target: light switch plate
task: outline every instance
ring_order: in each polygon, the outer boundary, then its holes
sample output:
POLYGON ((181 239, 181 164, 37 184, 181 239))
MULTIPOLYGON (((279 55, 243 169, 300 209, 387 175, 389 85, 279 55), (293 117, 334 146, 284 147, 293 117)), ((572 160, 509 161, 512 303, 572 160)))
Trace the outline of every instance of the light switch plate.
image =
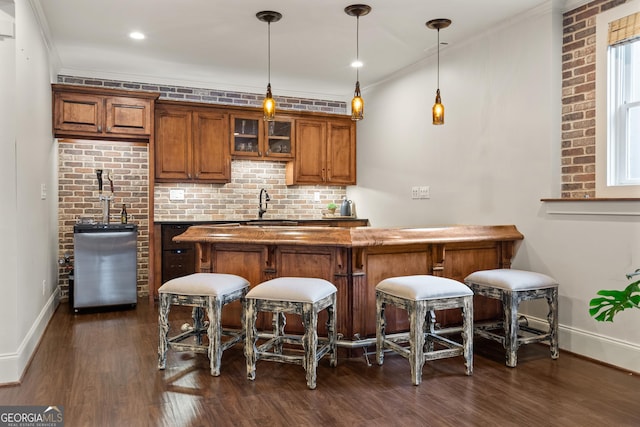
POLYGON ((184 200, 184 190, 180 189, 171 189, 170 192, 170 200, 184 200))
POLYGON ((429 199, 430 197, 430 187, 428 186, 423 186, 419 187, 419 198, 422 199, 429 199))

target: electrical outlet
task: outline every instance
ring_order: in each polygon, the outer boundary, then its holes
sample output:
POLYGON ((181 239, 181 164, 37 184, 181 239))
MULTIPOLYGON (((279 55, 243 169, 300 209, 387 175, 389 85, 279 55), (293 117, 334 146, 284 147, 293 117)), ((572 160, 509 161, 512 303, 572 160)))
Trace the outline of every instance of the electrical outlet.
POLYGON ((429 199, 430 197, 430 187, 428 186, 423 186, 419 187, 419 198, 422 199, 429 199))
POLYGON ((419 187, 415 186, 414 185, 411 189, 411 198, 414 199, 418 199, 419 197, 419 187))
POLYGON ((170 192, 170 200, 184 200, 184 190, 180 189, 171 189, 170 192))
POLYGON ((46 184, 42 183, 41 184, 40 188, 41 192, 40 194, 41 200, 45 200, 47 196, 47 191, 46 184))
POLYGON ((43 296, 46 295, 46 279, 42 281, 42 290, 43 296))
POLYGON ((318 191, 314 192, 314 201, 320 201, 320 193, 321 192, 318 191))

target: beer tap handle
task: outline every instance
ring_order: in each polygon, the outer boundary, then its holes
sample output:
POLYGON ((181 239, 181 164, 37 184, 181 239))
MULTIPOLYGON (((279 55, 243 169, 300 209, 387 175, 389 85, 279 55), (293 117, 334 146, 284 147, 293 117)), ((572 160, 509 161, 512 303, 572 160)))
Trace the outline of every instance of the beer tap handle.
POLYGON ((109 182, 110 186, 110 190, 112 197, 114 192, 114 187, 110 172, 107 174, 107 178, 109 182))
POLYGON ((97 169, 96 172, 98 182, 99 192, 100 196, 102 194, 103 186, 103 181, 102 177, 103 171, 102 169, 97 169))

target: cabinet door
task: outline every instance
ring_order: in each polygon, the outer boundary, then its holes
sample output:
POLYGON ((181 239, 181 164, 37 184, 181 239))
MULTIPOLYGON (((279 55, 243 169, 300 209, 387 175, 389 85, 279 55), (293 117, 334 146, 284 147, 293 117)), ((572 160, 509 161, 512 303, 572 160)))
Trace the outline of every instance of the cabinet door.
POLYGON ((230 151, 232 155, 240 157, 249 157, 256 158, 262 156, 263 122, 262 116, 255 114, 243 114, 241 115, 230 115, 230 121, 233 134, 231 141, 231 147, 230 151))
POLYGON ((155 166, 155 176, 157 180, 177 181, 183 181, 191 179, 191 174, 192 154, 191 150, 192 144, 192 114, 188 110, 164 108, 157 108, 156 113, 155 166))
POLYGON ((103 97, 97 95, 70 93, 56 93, 54 99, 54 113, 55 119, 54 126, 56 130, 69 131, 90 132, 97 133, 102 132, 102 121, 104 108, 103 101, 103 97))
POLYGON ((294 128, 294 120, 290 118, 282 118, 269 122, 265 126, 265 137, 264 156, 271 159, 292 159, 294 154, 294 146, 293 142, 294 128))
POLYGON ((208 112, 193 112, 193 123, 194 127, 193 132, 194 137, 193 144, 193 178, 200 181, 221 182, 229 182, 231 177, 231 170, 229 150, 229 133, 228 128, 229 118, 228 114, 208 112))
POLYGON ((104 132, 114 134, 143 135, 150 135, 151 113, 151 102, 145 99, 141 99, 124 97, 108 97, 106 100, 106 124, 104 132))
POLYGON ((301 119, 296 121, 295 133, 296 147, 296 153, 295 160, 287 167, 293 166, 293 176, 287 175, 287 184, 309 184, 324 183, 326 176, 326 172, 325 168, 326 160, 325 156, 326 148, 326 144, 327 126, 326 121, 301 119))
POLYGON ((354 121, 349 120, 337 120, 328 122, 327 155, 327 161, 326 184, 335 184, 352 185, 356 183, 356 139, 355 134, 356 130, 354 121))

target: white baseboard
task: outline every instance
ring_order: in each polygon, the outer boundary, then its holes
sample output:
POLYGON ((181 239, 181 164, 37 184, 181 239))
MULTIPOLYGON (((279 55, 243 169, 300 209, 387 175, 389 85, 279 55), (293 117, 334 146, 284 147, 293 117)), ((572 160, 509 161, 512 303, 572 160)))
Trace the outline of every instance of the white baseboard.
POLYGON ((59 289, 57 286, 55 290, 49 298, 15 353, 10 353, 0 354, 0 385, 5 384, 12 384, 20 382, 23 374, 43 335, 45 330, 59 303, 59 289))
MULTIPOLYGON (((559 346, 561 351, 564 350, 609 364, 636 373, 640 373, 640 345, 635 344, 600 335, 563 325, 559 325, 559 346)), ((548 326, 545 319, 527 316, 530 325, 537 328, 545 330, 548 326)))

